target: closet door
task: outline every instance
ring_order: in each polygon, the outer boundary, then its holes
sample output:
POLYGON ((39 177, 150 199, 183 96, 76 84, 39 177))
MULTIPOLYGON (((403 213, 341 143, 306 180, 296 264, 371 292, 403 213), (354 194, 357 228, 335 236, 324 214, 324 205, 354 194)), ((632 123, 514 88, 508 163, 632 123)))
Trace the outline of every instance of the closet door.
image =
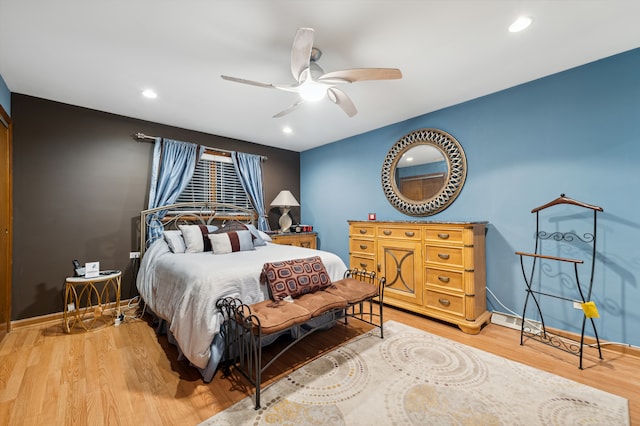
POLYGON ((10 332, 11 311, 12 245, 12 164, 11 121, 4 109, 0 105, 0 220, 0 341, 9 330, 10 332))

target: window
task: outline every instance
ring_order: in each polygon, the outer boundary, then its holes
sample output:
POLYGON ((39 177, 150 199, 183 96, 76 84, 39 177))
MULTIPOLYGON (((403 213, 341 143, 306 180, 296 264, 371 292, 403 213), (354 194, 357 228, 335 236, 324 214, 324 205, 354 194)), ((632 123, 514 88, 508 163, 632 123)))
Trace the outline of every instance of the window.
MULTIPOLYGON (((231 158, 206 152, 197 164, 193 177, 183 192, 181 193, 176 202, 212 202, 225 203, 246 208, 253 209, 250 201, 237 175, 231 158)), ((220 209, 221 212, 226 210, 220 209)))

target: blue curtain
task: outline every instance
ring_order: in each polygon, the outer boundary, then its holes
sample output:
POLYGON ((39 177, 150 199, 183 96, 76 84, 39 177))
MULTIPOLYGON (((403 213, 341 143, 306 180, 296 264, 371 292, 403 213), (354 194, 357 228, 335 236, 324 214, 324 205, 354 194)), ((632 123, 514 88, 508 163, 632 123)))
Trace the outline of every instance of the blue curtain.
MULTIPOLYGON (((191 143, 161 138, 156 138, 154 149, 148 209, 173 204, 193 176, 196 164, 200 159, 204 151, 204 147, 191 143)), ((163 228, 160 221, 168 211, 164 210, 150 216, 147 225, 147 245, 149 245, 163 234, 163 228)))
POLYGON ((261 164, 261 156, 244 153, 232 152, 232 158, 235 170, 244 189, 248 195, 251 202, 258 215, 258 229, 264 231, 269 231, 270 229, 265 210, 264 203, 263 182, 261 164))

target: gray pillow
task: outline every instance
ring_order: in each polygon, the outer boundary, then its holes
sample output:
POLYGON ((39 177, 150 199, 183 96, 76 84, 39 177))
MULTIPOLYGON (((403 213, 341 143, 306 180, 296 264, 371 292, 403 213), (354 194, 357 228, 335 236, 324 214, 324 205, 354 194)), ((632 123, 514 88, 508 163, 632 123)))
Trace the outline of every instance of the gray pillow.
POLYGON ((265 241, 261 236, 259 232, 255 226, 251 224, 245 224, 245 225, 251 233, 254 239, 253 242, 254 247, 262 246, 266 246, 266 242, 265 241))
POLYGON ((174 253, 185 253, 186 247, 181 231, 177 230, 165 230, 164 233, 164 238, 170 250, 174 253))

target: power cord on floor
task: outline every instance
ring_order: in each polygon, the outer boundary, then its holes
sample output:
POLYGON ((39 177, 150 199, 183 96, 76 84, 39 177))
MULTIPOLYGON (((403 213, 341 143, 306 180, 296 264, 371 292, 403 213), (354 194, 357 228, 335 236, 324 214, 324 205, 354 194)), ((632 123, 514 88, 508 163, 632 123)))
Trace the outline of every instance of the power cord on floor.
MULTIPOLYGON (((523 321, 530 327, 538 333, 542 333, 542 329, 536 324, 531 323, 530 320, 524 319, 518 314, 504 305, 492 291, 487 287, 486 289, 487 291, 499 305, 509 313, 523 321)), ((611 342, 601 342, 599 346, 614 345, 632 348, 636 349, 640 349, 640 346, 636 346, 631 344, 620 342, 611 342)), ((585 346, 592 347, 598 347, 597 342, 592 344, 588 344, 585 346)))
POLYGON ((524 322, 524 324, 534 331, 538 334, 542 332, 542 330, 537 324, 533 323, 529 320, 525 319, 521 316, 503 304, 498 298, 491 290, 488 286, 486 289, 488 293, 492 296, 499 305, 509 313, 524 322))

